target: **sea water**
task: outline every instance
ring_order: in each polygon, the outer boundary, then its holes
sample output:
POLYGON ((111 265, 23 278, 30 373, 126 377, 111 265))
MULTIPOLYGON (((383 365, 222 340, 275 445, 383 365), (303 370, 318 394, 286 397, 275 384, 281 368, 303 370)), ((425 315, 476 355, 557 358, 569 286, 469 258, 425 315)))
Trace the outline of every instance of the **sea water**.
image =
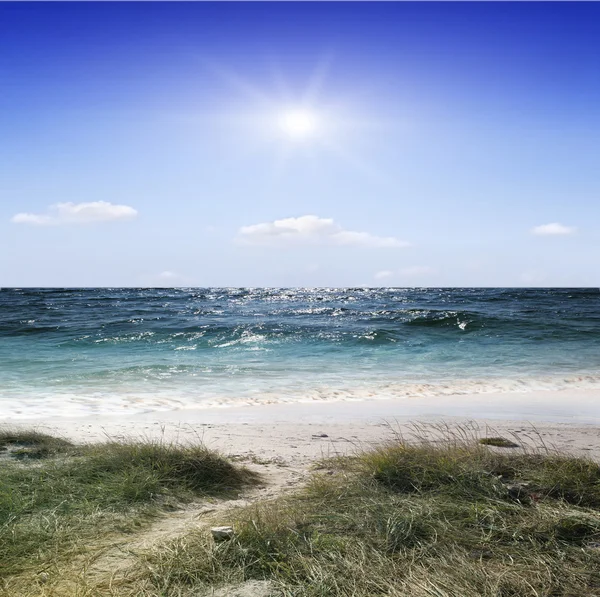
POLYGON ((0 289, 0 417, 77 416, 283 402, 424 398, 448 395, 600 388, 600 289, 487 289, 317 288, 59 289, 0 289))

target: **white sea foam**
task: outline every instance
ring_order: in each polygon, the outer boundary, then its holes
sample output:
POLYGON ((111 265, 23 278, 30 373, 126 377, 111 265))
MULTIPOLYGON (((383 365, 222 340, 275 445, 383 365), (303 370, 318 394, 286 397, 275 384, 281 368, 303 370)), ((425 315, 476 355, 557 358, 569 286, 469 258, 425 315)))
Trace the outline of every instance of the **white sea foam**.
MULTIPOLYGON (((19 419, 37 419, 48 416, 79 417, 94 415, 111 415, 186 409, 202 409, 274 404, 328 402, 349 402, 373 400, 425 401, 429 398, 460 396, 481 396, 493 394, 521 394, 545 392, 565 392, 569 390, 600 390, 600 374, 521 378, 467 379, 420 383, 401 383, 391 380, 342 386, 313 385, 307 387, 303 380, 293 378, 285 388, 280 384, 270 389, 263 386, 254 386, 226 384, 220 389, 216 383, 207 388, 192 377, 187 383, 162 389, 155 387, 142 391, 122 387, 106 388, 103 392, 80 388, 76 390, 51 391, 40 389, 21 394, 13 392, 0 394, 0 418, 19 419)), ((163 371, 160 377, 166 380, 171 377, 172 371, 163 371)))

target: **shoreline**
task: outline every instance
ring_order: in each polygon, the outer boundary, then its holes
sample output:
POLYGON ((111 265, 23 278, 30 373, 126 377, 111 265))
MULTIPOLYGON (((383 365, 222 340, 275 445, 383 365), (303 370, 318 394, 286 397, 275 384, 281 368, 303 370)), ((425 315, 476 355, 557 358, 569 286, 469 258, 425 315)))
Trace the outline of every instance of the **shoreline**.
POLYGON ((410 436, 414 422, 429 425, 442 424, 454 428, 465 425, 473 427, 482 436, 494 430, 498 433, 527 438, 526 444, 538 443, 574 454, 583 455, 600 460, 600 390, 566 390, 558 392, 544 392, 461 395, 427 399, 309 402, 150 412, 127 415, 107 415, 72 418, 52 417, 25 419, 5 419, 0 422, 0 427, 33 428, 62 436, 76 442, 96 442, 108 439, 147 438, 186 442, 200 440, 227 455, 268 460, 277 460, 302 469, 320 457, 336 454, 348 454, 362 446, 378 444, 393 438, 395 431, 410 436))
MULTIPOLYGON (((266 389, 251 388, 250 393, 244 384, 232 387, 226 384, 216 393, 214 388, 200 391, 199 385, 157 384, 138 387, 120 386, 116 388, 111 385, 72 387, 69 392, 21 388, 19 392, 4 387, 0 397, 0 420, 25 419, 45 419, 60 411, 64 417, 82 418, 92 416, 129 416, 152 411, 156 412, 233 409, 240 407, 269 407, 276 405, 314 404, 318 403, 397 402, 413 412, 415 404, 427 409, 432 405, 455 410, 462 402, 463 410, 471 412, 474 404, 498 403, 496 415, 504 412, 506 400, 520 406, 529 402, 536 403, 528 409, 527 416, 537 416, 541 401, 549 403, 542 409, 559 406, 565 395, 579 397, 584 415, 600 420, 600 409, 589 411, 590 395, 600 395, 600 376, 596 370, 583 375, 557 375, 551 376, 444 379, 415 381, 395 380, 372 373, 368 379, 343 385, 313 385, 312 381, 288 379, 287 387, 281 388, 276 384, 266 389)), ((564 410, 556 416, 563 417, 571 415, 564 410)))

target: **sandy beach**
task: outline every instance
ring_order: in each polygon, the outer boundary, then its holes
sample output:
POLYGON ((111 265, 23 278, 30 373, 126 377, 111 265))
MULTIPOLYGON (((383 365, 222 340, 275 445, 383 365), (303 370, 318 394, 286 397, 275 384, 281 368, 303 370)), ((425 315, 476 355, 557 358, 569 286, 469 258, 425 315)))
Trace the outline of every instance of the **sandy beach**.
POLYGON ((208 446, 230 456, 264 462, 284 464, 296 470, 305 470, 311 463, 324 456, 351 453, 355 450, 391 440, 397 432, 408 438, 416 434, 415 425, 425 426, 425 434, 436 435, 427 427, 446 426, 450 429, 467 428, 477 435, 512 435, 530 446, 546 446, 571 453, 600 459, 600 391, 575 391, 514 393, 450 396, 424 400, 375 400, 359 402, 320 402, 152 412, 132 415, 11 420, 3 424, 14 427, 33 428, 60 435, 77 442, 89 442, 125 438, 163 438, 168 441, 202 441, 208 446))

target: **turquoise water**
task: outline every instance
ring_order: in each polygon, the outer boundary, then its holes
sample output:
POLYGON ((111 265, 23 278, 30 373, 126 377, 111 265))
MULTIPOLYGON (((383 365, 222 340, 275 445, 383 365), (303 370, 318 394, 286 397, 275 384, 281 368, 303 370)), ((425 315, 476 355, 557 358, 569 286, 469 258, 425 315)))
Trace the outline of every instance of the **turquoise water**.
POLYGON ((596 289, 231 289, 0 289, 0 417, 74 416, 254 403, 368 399, 575 388, 600 388, 600 291, 596 289))

